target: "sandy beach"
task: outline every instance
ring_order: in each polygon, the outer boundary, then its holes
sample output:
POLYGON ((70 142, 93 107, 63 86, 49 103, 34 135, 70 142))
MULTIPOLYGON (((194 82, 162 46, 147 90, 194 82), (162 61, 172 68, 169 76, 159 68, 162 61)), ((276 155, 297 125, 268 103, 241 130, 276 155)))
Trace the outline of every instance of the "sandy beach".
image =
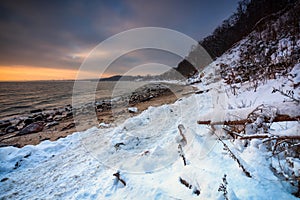
MULTIPOLYGON (((6 121, 8 126, 2 123, 2 128, 0 138, 0 147, 9 146, 22 147, 26 145, 36 145, 45 140, 55 141, 56 140, 67 136, 77 131, 84 131, 94 126, 94 123, 84 115, 79 126, 75 126, 71 105, 69 105, 60 110, 58 109, 53 109, 56 114, 48 116, 49 111, 43 111, 39 112, 39 110, 18 121, 14 120, 6 121), (27 133, 22 133, 26 126, 34 125, 32 124, 37 124, 37 130, 27 133), (26 119, 34 119, 28 124, 24 123, 26 119), (14 131, 13 127, 22 127, 15 130, 14 131)), ((144 99, 137 99, 129 105, 137 109, 137 112, 132 112, 128 110, 128 106, 121 106, 113 111, 111 108, 104 108, 100 106, 103 109, 96 109, 98 123, 98 127, 101 128, 100 123, 105 124, 110 126, 114 126, 118 123, 122 123, 128 118, 139 114, 145 110, 150 106, 156 107, 161 105, 173 103, 180 98, 193 90, 193 87, 181 85, 173 85, 169 85, 172 91, 166 90, 155 91, 153 97, 144 99)), ((147 95, 147 90, 142 90, 138 92, 140 96, 147 95)))

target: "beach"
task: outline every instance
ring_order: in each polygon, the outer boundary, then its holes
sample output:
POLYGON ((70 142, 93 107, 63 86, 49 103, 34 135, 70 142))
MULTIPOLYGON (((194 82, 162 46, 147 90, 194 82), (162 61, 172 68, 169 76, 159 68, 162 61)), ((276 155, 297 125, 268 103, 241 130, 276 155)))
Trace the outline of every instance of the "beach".
MULTIPOLYGON (((89 115, 81 115, 80 125, 76 124, 75 125, 72 105, 70 104, 63 106, 56 105, 56 107, 52 105, 51 108, 35 109, 31 110, 27 113, 25 112, 20 115, 16 115, 11 117, 7 117, 0 122, 0 128, 1 132, 0 137, 0 147, 9 146, 22 147, 26 145, 36 145, 43 141, 47 140, 54 141, 60 138, 65 137, 77 131, 84 131, 94 126, 101 128, 116 126, 130 117, 136 116, 151 106, 155 107, 161 105, 173 103, 183 96, 194 90, 192 86, 188 86, 176 84, 156 83, 152 83, 139 88, 136 92, 128 94, 122 92, 123 101, 119 100, 114 103, 111 98, 105 97, 95 103, 95 111, 97 118, 96 123, 91 120, 89 115), (134 107, 134 110, 129 109, 134 107)), ((80 109, 80 113, 84 113, 84 110, 80 109)), ((63 103, 69 102, 68 100, 63 103)))

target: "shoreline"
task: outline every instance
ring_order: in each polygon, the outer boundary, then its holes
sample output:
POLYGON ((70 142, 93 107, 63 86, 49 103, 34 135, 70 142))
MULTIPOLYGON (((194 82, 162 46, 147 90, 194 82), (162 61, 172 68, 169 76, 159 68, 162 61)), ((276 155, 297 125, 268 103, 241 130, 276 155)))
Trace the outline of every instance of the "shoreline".
POLYGON ((6 125, 4 120, 0 125, 1 134, 0 135, 0 147, 11 146, 22 148, 27 145, 36 145, 45 140, 54 141, 67 136, 73 133, 86 130, 98 124, 97 128, 101 128, 100 124, 109 124, 109 126, 114 126, 125 121, 127 119, 137 115, 152 106, 156 107, 161 105, 173 103, 183 96, 186 96, 186 93, 195 90, 191 85, 181 85, 158 83, 152 83, 138 90, 130 95, 129 100, 127 96, 127 104, 117 102, 117 107, 108 103, 110 99, 95 103, 95 110, 97 114, 97 122, 93 122, 84 115, 79 126, 76 127, 74 122, 72 105, 68 105, 59 109, 56 108, 51 110, 33 110, 28 116, 21 116, 17 119, 11 119, 6 125), (130 106, 138 109, 134 112, 128 109, 130 106), (175 95, 172 91, 176 91, 175 95))

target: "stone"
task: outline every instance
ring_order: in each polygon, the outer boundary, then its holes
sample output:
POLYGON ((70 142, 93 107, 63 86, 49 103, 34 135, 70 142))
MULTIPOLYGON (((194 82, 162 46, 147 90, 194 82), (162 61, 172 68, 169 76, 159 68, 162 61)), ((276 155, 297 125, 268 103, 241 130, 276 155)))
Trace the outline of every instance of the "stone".
POLYGON ((0 130, 0 136, 6 135, 7 134, 3 131, 5 130, 0 130))
POLYGON ((49 113, 42 113, 43 118, 47 118, 51 115, 49 113))
POLYGON ((129 97, 129 103, 130 105, 134 105, 140 102, 143 102, 151 100, 153 98, 161 96, 163 94, 171 93, 171 90, 167 87, 163 85, 159 84, 150 84, 139 88, 133 92, 132 93, 129 97))
POLYGON ((43 111, 40 109, 33 109, 35 110, 31 110, 30 113, 38 113, 43 111))
POLYGON ((42 131, 44 127, 44 123, 42 122, 35 122, 31 124, 30 124, 24 128, 19 132, 19 135, 23 135, 32 133, 36 133, 42 131))
POLYGON ((61 131, 64 131, 72 128, 75 127, 75 123, 73 123, 75 122, 71 123, 61 129, 61 131))
POLYGON ((44 121, 44 119, 42 115, 37 115, 34 119, 35 122, 40 121, 44 121))
POLYGON ((15 126, 19 126, 23 121, 24 120, 18 119, 16 122, 15 126))
POLYGON ((12 133, 18 130, 19 129, 15 126, 11 125, 12 126, 8 126, 5 130, 5 133, 8 134, 8 133, 12 133))
POLYGON ((122 142, 120 143, 116 143, 114 146, 116 150, 116 151, 120 150, 122 144, 124 146, 126 145, 122 142))
POLYGON ((68 112, 64 114, 64 118, 74 117, 73 116, 73 112, 68 112))
POLYGON ((35 121, 31 118, 26 118, 24 121, 25 126, 26 126, 33 123, 35 121))
POLYGON ((58 115, 57 114, 54 118, 53 116, 53 120, 57 121, 61 121, 62 120, 62 116, 58 115))
POLYGON ((6 177, 2 179, 1 178, 0 182, 4 182, 10 179, 6 177))
POLYGON ((65 106, 65 111, 72 111, 72 109, 71 104, 69 107, 68 104, 66 108, 65 106))
POLYGON ((47 116, 46 122, 52 122, 53 120, 53 116, 49 116, 48 118, 47 116))
POLYGON ((54 122, 47 123, 45 127, 48 129, 54 126, 58 125, 60 124, 56 121, 52 121, 54 122))
POLYGON ((62 112, 58 110, 53 110, 55 111, 54 115, 62 115, 62 112))
POLYGON ((0 129, 6 128, 7 127, 11 125, 11 122, 4 122, 0 124, 0 129))

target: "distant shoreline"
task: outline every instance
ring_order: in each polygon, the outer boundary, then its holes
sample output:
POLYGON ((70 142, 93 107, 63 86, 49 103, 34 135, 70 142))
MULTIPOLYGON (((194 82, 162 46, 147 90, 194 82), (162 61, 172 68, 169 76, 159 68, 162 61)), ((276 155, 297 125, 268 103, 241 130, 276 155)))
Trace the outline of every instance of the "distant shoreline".
MULTIPOLYGON (((125 75, 127 76, 121 75, 113 75, 109 77, 98 78, 86 79, 77 79, 53 80, 10 80, 6 81, 0 80, 0 83, 15 83, 34 82, 66 82, 85 81, 93 81, 91 82, 98 81, 165 81, 165 78, 161 75, 147 75, 149 76, 141 75, 125 75)), ((174 80, 170 79, 166 81, 175 81, 175 78, 174 80)))

